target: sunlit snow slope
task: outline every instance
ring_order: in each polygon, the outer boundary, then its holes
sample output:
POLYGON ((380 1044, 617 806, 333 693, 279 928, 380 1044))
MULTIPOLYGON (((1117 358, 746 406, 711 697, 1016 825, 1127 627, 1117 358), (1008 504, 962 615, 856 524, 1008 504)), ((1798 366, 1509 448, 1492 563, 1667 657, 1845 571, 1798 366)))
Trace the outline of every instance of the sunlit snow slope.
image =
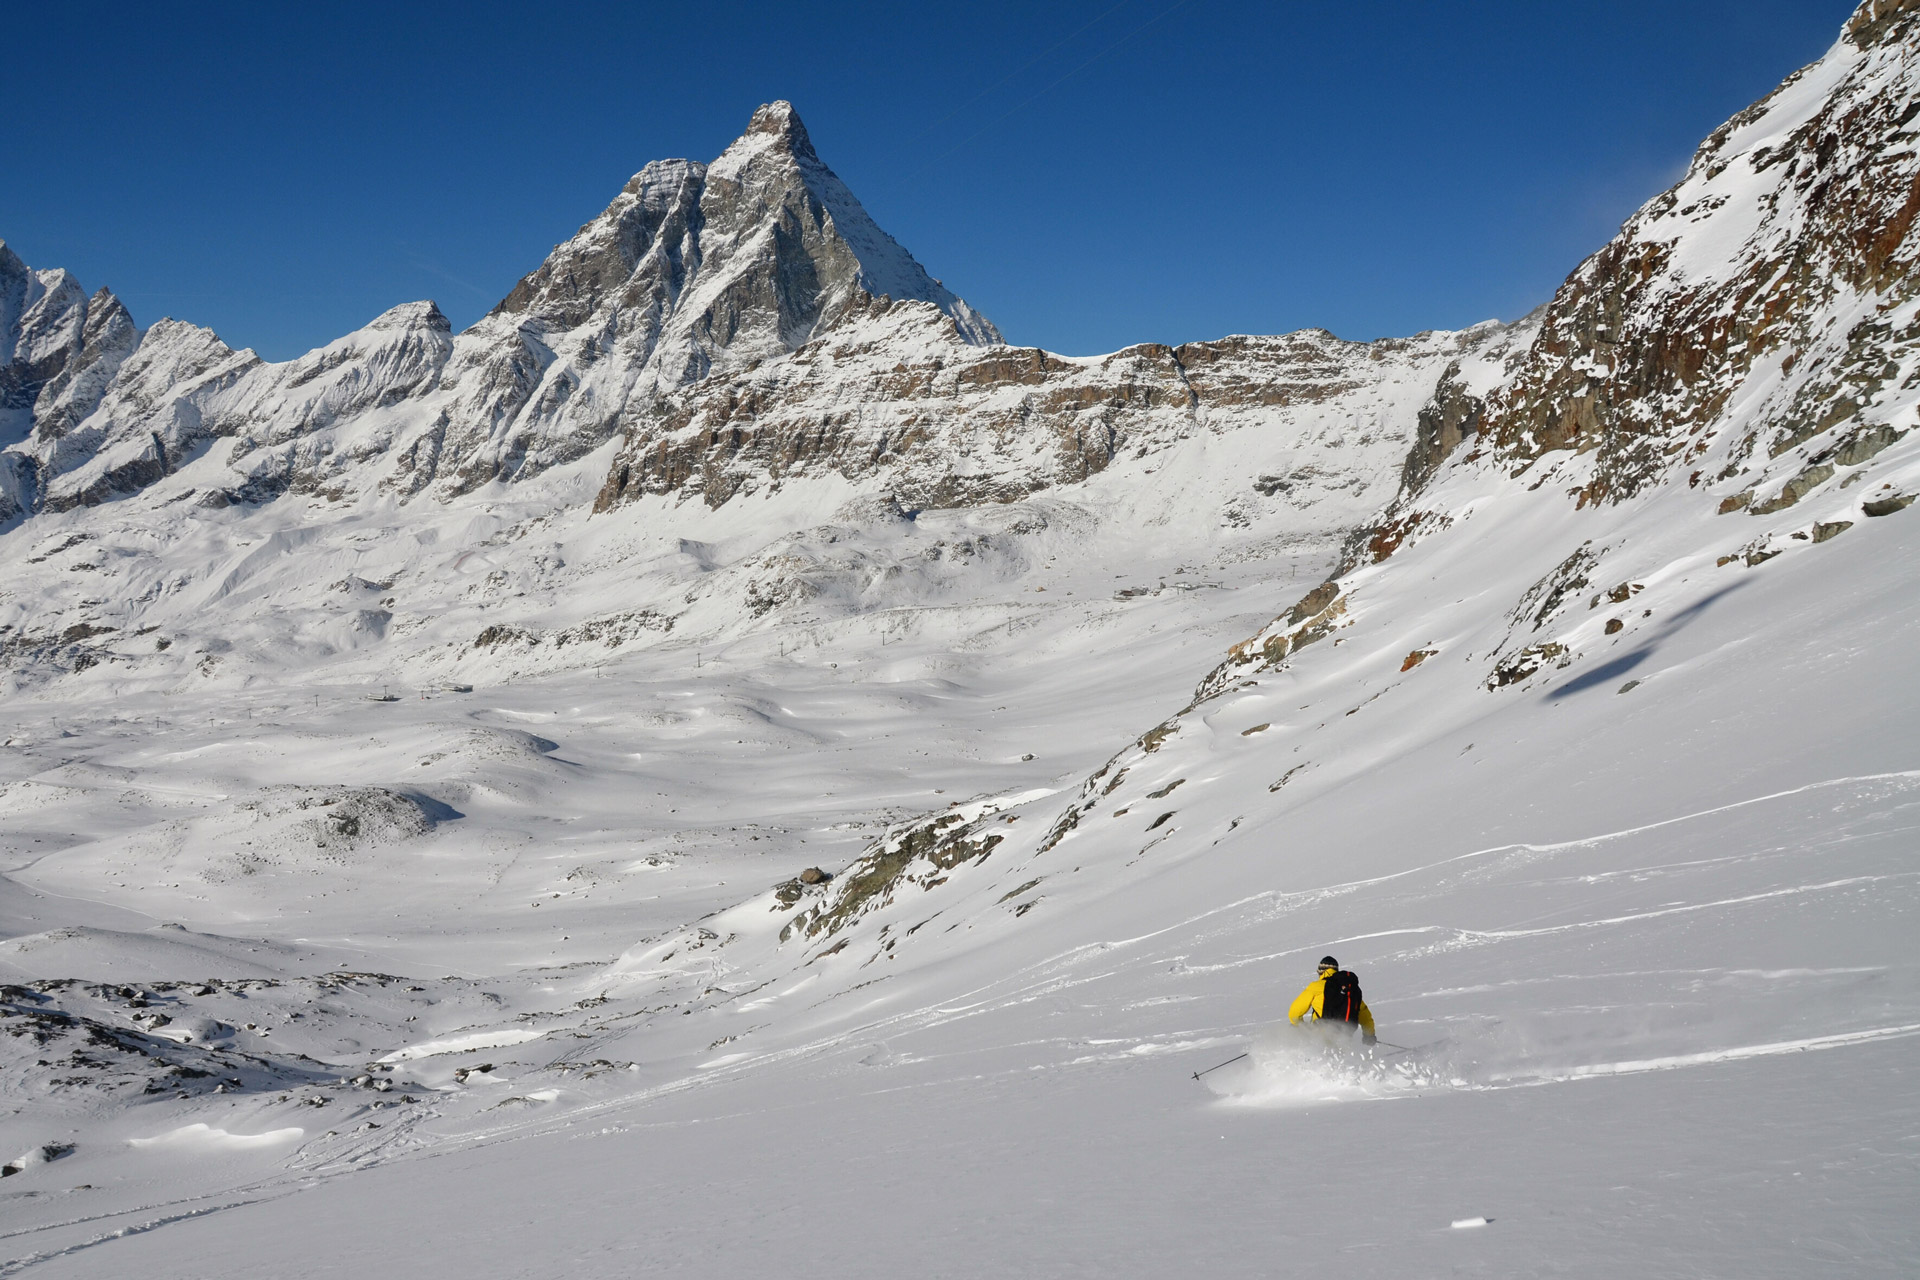
MULTIPOLYGON (((1108 405, 1131 445, 1039 488, 1026 458, 1061 458, 1058 419, 1023 437, 979 388, 883 379, 863 338, 737 379, 590 456, 426 507, 374 494, 189 508, 191 467, 120 502, 33 517, 5 536, 16 629, 52 610, 107 631, 15 648, 5 794, 6 1139, 21 1152, 0 1194, 18 1270, 40 1275, 631 1274, 956 1275, 1909 1275, 1920 1258, 1916 806, 1920 324, 1915 282, 1920 4, 1872 0, 1824 58, 1708 139, 1683 182, 1645 208, 1528 323, 1356 348, 1301 334, 1230 358, 1295 370, 1289 394, 1108 405), (1326 951, 1360 974, 1384 1040, 1377 1054, 1325 1053, 1273 1025, 1326 951), (867 376, 882 410, 769 465, 746 427, 704 477, 675 450, 744 413, 792 444, 809 394, 840 407, 867 376), (930 394, 946 405, 938 450, 877 471, 847 470, 843 445, 930 394)), ((1193 378, 1194 348, 1139 350, 1069 370, 993 349, 1069 404, 1087 380, 1193 378)))

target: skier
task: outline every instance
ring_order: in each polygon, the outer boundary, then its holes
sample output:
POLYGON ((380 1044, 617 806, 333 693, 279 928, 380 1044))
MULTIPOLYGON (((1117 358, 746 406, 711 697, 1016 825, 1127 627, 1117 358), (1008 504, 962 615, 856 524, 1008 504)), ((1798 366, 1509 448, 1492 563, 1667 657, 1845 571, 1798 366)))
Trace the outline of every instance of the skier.
POLYGON ((1289 1023, 1298 1026, 1308 1020, 1350 1032, 1356 1026, 1360 1029, 1364 1044, 1371 1046, 1376 1042, 1374 1018, 1364 1001, 1356 975, 1340 968, 1334 956, 1324 956, 1319 963, 1317 978, 1300 993, 1289 1009, 1289 1023))

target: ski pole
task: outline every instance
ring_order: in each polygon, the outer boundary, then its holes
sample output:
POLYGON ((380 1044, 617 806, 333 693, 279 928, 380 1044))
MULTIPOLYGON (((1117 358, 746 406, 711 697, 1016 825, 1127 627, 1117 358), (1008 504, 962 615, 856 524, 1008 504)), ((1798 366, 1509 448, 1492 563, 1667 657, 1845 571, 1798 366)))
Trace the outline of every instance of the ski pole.
POLYGON ((1251 1053, 1244 1053, 1208 1069, 1193 1073, 1193 1077, 1196 1081, 1202 1076, 1248 1057, 1251 1053))

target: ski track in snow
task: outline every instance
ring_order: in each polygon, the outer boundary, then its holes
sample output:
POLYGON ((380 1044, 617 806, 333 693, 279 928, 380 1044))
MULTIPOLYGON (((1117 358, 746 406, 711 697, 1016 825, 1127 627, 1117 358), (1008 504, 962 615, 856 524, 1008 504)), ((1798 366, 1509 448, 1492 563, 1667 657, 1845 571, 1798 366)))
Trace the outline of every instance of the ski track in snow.
POLYGON ((1766 1044, 1739 1046, 1706 1052, 1637 1061, 1591 1064, 1571 1069, 1563 1074, 1528 1077, 1517 1073, 1495 1074, 1489 1078, 1495 1083, 1545 1084, 1709 1065, 1784 1054, 1828 1050, 1920 1035, 1920 1023, 1766 1044))

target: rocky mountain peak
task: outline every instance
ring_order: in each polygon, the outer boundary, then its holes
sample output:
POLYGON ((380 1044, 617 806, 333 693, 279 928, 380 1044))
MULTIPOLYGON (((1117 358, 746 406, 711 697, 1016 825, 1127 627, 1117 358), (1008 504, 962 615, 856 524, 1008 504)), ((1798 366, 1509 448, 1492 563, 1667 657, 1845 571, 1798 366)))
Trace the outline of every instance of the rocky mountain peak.
POLYGON ((755 111, 742 138, 770 138, 779 146, 796 157, 818 162, 809 134, 791 103, 784 100, 778 100, 761 106, 755 111))
POLYGON ((89 298, 73 275, 61 269, 33 270, 0 242, 0 445, 12 445, 32 430, 59 434, 93 408, 112 373, 138 338, 132 322, 117 298, 103 288, 89 298))
MULTIPOLYGON (((0 239, 0 308, 8 307, 10 298, 24 295, 29 268, 8 245, 5 240, 0 239)), ((0 328, 10 326, 17 314, 18 302, 16 301, 12 312, 0 310, 0 328)))
POLYGON ((497 479, 519 479, 588 454, 634 422, 658 417, 664 401, 710 378, 724 378, 784 357, 850 322, 873 321, 918 349, 994 345, 1000 334, 880 229, 819 155, 791 103, 759 107, 743 134, 711 165, 679 158, 651 162, 630 178, 604 210, 553 251, 482 320, 457 338, 431 301, 398 305, 356 332, 289 362, 266 364, 191 326, 156 325, 142 334, 111 293, 88 297, 65 271, 31 269, 0 243, 0 522, 129 495, 166 476, 210 439, 233 438, 227 468, 202 494, 212 503, 265 501, 287 492, 345 493, 372 454, 391 455, 391 465, 365 481, 409 497, 436 484, 447 499, 497 479))
MULTIPOLYGON (((705 265, 709 279, 758 278, 755 289, 779 306, 778 344, 790 350, 835 321, 864 296, 933 303, 949 316, 962 339, 978 346, 1000 342, 998 330, 928 273, 900 244, 880 228, 838 175, 821 160, 801 119, 789 102, 776 101, 757 108, 744 133, 709 166, 701 199, 702 247, 713 260, 705 265)), ((764 339, 752 345, 765 348, 755 358, 773 353, 764 339)))
POLYGON ((1844 36, 1858 48, 1867 49, 1892 40, 1913 21, 1920 18, 1920 0, 1863 0, 1845 25, 1844 36))
POLYGON ((451 323, 433 300, 422 300, 397 305, 382 313, 366 326, 368 330, 385 332, 411 329, 419 327, 443 333, 451 333, 451 323))
POLYGON ((678 348, 661 378, 669 386, 703 376, 733 349, 748 363, 798 345, 857 301, 857 294, 934 303, 949 315, 962 339, 980 345, 1000 340, 996 329, 932 277, 872 219, 836 174, 821 161, 796 110, 783 100, 758 107, 741 136, 710 165, 682 159, 654 161, 633 176, 606 210, 558 247, 495 308, 494 315, 525 315, 568 330, 587 325, 625 337, 643 360, 662 344, 678 348), (671 341, 680 329, 686 343, 671 341))

